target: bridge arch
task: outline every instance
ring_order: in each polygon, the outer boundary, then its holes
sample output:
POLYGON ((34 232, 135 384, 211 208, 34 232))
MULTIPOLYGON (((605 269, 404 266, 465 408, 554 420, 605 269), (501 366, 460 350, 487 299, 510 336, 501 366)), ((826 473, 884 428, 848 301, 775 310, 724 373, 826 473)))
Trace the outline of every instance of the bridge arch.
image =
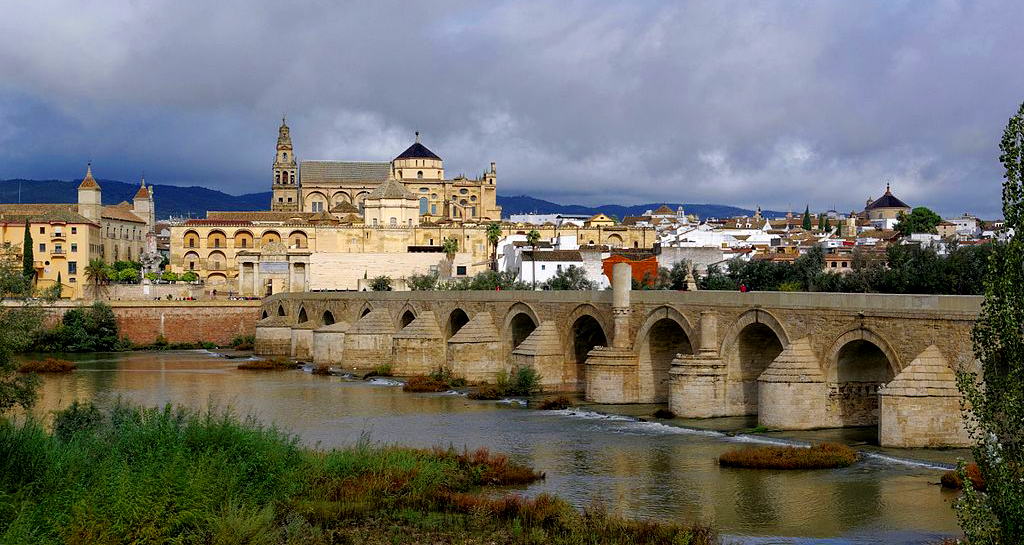
POLYGON ((517 347, 539 326, 540 322, 534 309, 528 304, 521 302, 517 302, 511 306, 505 316, 504 324, 502 330, 502 337, 508 354, 517 347))
POLYGON ((610 333, 612 329, 609 318, 592 304, 586 303, 577 306, 568 316, 565 322, 568 326, 566 349, 566 361, 575 363, 576 367, 577 377, 583 377, 583 368, 588 353, 596 346, 609 346, 610 333))
POLYGON ((728 372, 727 410, 730 415, 757 414, 758 387, 757 379, 789 343, 789 337, 782 323, 770 312, 763 309, 751 309, 740 315, 727 331, 723 339, 720 352, 728 372))
POLYGON ((468 323, 470 319, 467 313, 461 307, 456 307, 450 311, 445 322, 445 339, 446 341, 456 334, 458 331, 468 323))
POLYGON ((828 418, 831 424, 837 426, 864 426, 877 425, 879 421, 878 390, 893 379, 901 368, 898 357, 888 341, 876 332, 863 326, 847 331, 832 343, 825 360, 826 370, 825 374, 829 395, 826 405, 828 418))
POLYGON ((403 329, 414 321, 417 317, 417 313, 411 304, 407 303, 398 314, 399 318, 396 327, 396 331, 403 329))
POLYGON ((373 306, 367 301, 362 305, 356 318, 352 323, 354 323, 374 310, 373 306))
POLYGON ((638 390, 640 402, 664 403, 668 401, 669 387, 669 373, 672 361, 677 354, 690 354, 694 352, 693 339, 695 339, 693 329, 686 317, 673 307, 662 306, 650 312, 637 333, 634 349, 638 356, 638 390))
POLYGON ((298 323, 303 323, 309 320, 306 310, 304 306, 300 306, 297 321, 298 319, 298 323))
POLYGON ((325 310, 322 315, 322 325, 331 325, 335 323, 334 313, 330 310, 325 310))
POLYGON ((265 319, 268 317, 268 313, 266 309, 262 310, 261 319, 265 319))
POLYGON ((279 304, 277 314, 279 316, 287 316, 287 313, 283 304, 279 304))

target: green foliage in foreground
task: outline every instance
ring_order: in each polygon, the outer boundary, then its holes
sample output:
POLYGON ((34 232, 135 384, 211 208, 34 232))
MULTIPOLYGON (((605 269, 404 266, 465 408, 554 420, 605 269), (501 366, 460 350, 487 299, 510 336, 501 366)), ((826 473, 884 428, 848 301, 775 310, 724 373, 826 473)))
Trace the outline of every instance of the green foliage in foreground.
POLYGON ((501 290, 527 290, 532 289, 530 284, 518 281, 515 274, 511 272, 498 272, 489 270, 477 274, 471 278, 456 279, 448 281, 441 280, 437 273, 425 274, 411 274, 407 280, 410 290, 417 291, 472 290, 490 291, 501 290))
POLYGON ((141 409, 117 403, 106 409, 77 404, 57 415, 51 435, 37 422, 0 421, 0 543, 369 543, 417 542, 569 543, 712 543, 716 536, 706 528, 623 521, 599 511, 580 513, 562 501, 543 495, 531 501, 516 497, 485 497, 470 493, 482 484, 525 483, 538 477, 532 471, 485 452, 461 453, 450 450, 418 450, 374 445, 364 439, 352 446, 327 452, 302 450, 294 436, 219 412, 199 413, 179 408, 141 409))
POLYGON ((120 348, 118 323, 110 306, 101 302, 97 302, 90 306, 73 308, 67 311, 62 318, 61 322, 49 330, 40 331, 36 345, 38 351, 51 352, 79 352, 112 351, 120 348))
POLYGON ((1017 233, 1005 245, 1001 245, 989 258, 987 272, 984 276, 985 296, 981 314, 972 332, 974 355, 980 362, 980 375, 962 364, 957 371, 957 382, 964 399, 962 404, 966 425, 975 443, 972 452, 985 484, 984 493, 966 484, 972 482, 962 461, 958 469, 965 484, 963 496, 956 502, 957 517, 969 543, 1021 543, 1024 538, 1024 385, 1024 293, 1024 163, 1024 103, 1015 115, 1009 121, 1000 144, 1001 160, 1005 169, 1003 188, 1003 210, 1006 227, 1017 233))

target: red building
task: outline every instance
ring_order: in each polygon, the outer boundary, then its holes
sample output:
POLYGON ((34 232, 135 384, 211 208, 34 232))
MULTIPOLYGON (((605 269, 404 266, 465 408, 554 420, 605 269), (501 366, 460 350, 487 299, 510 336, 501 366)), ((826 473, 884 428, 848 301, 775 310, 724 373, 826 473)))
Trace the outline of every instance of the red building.
POLYGON ((638 282, 642 282, 647 274, 648 280, 652 282, 657 279, 658 273, 658 263, 657 256, 649 250, 632 251, 628 251, 617 252, 602 260, 602 267, 604 275, 612 282, 613 280, 613 266, 617 263, 626 263, 632 266, 632 279, 638 282))

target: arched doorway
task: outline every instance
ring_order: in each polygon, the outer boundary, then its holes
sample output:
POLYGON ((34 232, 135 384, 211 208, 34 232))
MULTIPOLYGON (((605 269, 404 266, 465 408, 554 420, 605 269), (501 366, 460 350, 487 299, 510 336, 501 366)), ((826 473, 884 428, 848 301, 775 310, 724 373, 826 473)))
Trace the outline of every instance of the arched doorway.
POLYGON ((671 365, 677 354, 693 354, 693 347, 687 332, 677 320, 669 317, 662 317, 652 323, 644 336, 640 339, 638 354, 639 401, 651 403, 664 403, 668 401, 669 389, 669 373, 671 365))
POLYGON ((469 322, 469 316, 461 309, 457 308, 452 311, 447 322, 445 338, 449 339, 453 336, 464 326, 469 322))
POLYGON ((410 324, 415 320, 415 316, 411 310, 406 310, 402 315, 400 321, 400 325, 399 329, 403 329, 410 324))
POLYGON ((828 377, 829 400, 826 408, 830 423, 837 426, 875 426, 879 423, 878 389, 892 380, 895 376, 894 367, 883 349, 870 340, 861 338, 852 340, 843 344, 836 354, 834 363, 828 377))
POLYGON ((758 392, 758 378, 782 351, 785 345, 773 329, 763 322, 754 322, 746 325, 738 332, 734 341, 725 347, 725 356, 728 372, 728 388, 727 400, 729 414, 738 415, 757 414, 758 392))

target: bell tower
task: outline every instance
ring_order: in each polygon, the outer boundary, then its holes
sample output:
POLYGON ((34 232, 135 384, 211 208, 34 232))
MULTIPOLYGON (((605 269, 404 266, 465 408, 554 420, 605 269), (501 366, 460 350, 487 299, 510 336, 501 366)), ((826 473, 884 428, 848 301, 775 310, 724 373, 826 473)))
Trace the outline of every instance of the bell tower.
POLYGON ((283 116, 279 132, 275 161, 273 165, 274 175, 271 210, 276 211, 296 211, 301 208, 299 200, 297 162, 295 158, 289 129, 283 116))

